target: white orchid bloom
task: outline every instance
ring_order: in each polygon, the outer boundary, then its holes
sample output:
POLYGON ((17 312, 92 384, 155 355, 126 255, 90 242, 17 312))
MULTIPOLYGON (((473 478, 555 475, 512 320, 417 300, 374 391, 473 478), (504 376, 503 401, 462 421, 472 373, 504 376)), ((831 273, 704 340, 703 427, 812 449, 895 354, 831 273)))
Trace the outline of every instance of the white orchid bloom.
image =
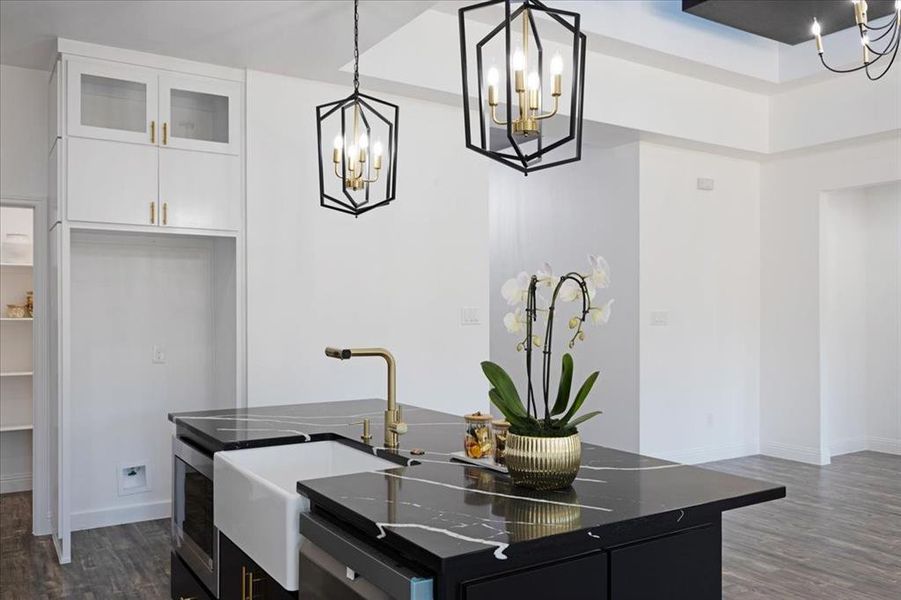
POLYGON ((610 269, 608 263, 602 256, 590 255, 588 256, 591 269, 591 273, 588 278, 596 288, 605 288, 609 286, 610 282, 610 269))
POLYGON ((614 299, 610 299, 605 304, 600 307, 591 307, 589 311, 592 324, 597 325, 602 325, 607 323, 610 318, 614 299))
POLYGON ((522 331, 526 324, 526 315, 522 307, 517 307, 516 310, 505 315, 503 321, 506 328, 509 333, 518 333, 522 331))
POLYGON ((572 302, 581 298, 582 291, 580 285, 571 279, 567 279, 561 286, 557 298, 564 302, 572 302))
POLYGON ((538 285, 550 287, 556 286, 559 278, 554 277, 552 269, 549 263, 545 262, 538 270, 536 274, 538 281, 538 285))
POLYGON ((528 296, 528 291, 530 280, 529 274, 523 271, 514 278, 507 280, 503 285, 501 291, 503 298, 507 301, 508 305, 513 306, 525 302, 528 296))

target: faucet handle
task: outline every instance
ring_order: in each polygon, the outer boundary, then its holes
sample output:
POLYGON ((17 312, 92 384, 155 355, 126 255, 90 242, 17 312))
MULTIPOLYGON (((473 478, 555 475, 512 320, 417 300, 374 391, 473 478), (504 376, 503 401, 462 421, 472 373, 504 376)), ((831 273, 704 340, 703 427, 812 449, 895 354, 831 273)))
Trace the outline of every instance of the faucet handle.
POLYGON ((405 422, 399 421, 388 427, 393 432, 399 435, 402 435, 408 432, 408 426, 405 422))
POLYGON ((369 418, 365 418, 360 421, 349 423, 352 425, 357 425, 362 424, 363 428, 362 434, 360 437, 363 442, 368 443, 372 438, 369 418))

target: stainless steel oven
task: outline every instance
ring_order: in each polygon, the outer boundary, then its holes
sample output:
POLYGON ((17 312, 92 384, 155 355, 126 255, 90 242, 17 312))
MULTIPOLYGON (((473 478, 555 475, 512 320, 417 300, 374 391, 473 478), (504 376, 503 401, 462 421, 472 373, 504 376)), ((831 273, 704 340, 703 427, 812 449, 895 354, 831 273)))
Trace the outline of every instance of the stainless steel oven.
POLYGON ((173 482, 172 537, 174 550, 217 598, 219 590, 218 560, 219 556, 219 533, 214 524, 213 476, 213 458, 173 436, 173 482))

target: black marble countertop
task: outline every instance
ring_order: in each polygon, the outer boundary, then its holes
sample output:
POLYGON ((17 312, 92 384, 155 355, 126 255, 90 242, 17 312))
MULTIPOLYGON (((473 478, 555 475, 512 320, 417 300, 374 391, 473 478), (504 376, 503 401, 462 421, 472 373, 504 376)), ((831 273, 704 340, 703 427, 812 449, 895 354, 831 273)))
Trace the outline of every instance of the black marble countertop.
POLYGON ((503 560, 507 568, 530 564, 538 555, 543 560, 572 556, 709 522, 723 511, 785 497, 784 486, 688 466, 590 444, 583 444, 582 467, 571 489, 551 492, 537 492, 513 487, 506 475, 450 460, 450 453, 462 449, 463 418, 413 406, 403 406, 403 417, 410 429, 401 439, 401 449, 392 452, 380 447, 385 401, 376 399, 171 414, 179 433, 213 451, 340 438, 406 466, 379 472, 370 472, 297 482, 298 491, 310 498, 314 510, 332 516, 375 544, 385 544, 435 572, 503 560), (362 426, 352 424, 364 418, 372 419, 372 446, 358 441, 362 426), (425 449, 425 455, 413 456, 410 449, 425 449))

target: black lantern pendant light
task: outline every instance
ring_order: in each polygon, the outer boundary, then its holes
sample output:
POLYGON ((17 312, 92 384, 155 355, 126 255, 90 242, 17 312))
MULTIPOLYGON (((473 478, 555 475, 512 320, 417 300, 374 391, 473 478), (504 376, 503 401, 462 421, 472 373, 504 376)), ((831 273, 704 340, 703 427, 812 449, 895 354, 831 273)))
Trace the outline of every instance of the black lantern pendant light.
POLYGON ((578 13, 550 8, 537 0, 488 0, 459 10, 459 19, 466 146, 471 149, 525 173, 580 160, 581 156, 586 36, 580 29, 580 17, 578 13), (479 16, 466 23, 470 11, 478 11, 479 16), (470 92, 477 98, 477 106, 471 106, 470 92), (477 108, 478 122, 469 114, 477 108), (476 65, 474 74, 469 67, 473 61, 476 65), (493 27, 482 24, 499 23, 493 27))
POLYGON ((349 97, 316 107, 319 162, 320 203, 323 207, 358 216, 375 208, 386 205, 395 199, 399 106, 375 98, 359 91, 359 21, 358 0, 354 0, 354 88, 349 97))

